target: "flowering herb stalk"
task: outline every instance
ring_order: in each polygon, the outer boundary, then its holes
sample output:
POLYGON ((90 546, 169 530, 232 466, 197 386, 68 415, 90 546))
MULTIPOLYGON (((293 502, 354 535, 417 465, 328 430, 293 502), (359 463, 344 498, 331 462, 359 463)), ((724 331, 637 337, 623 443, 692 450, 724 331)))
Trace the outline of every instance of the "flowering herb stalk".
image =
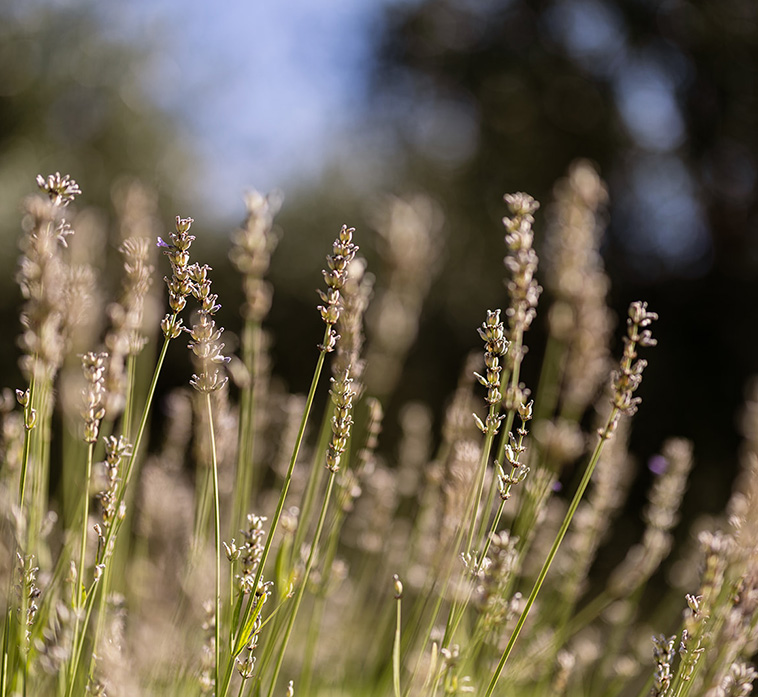
MULTIPOLYGON (((335 349, 339 336, 335 330, 335 326, 341 314, 341 290, 347 279, 348 268, 359 247, 352 242, 355 229, 343 225, 333 244, 332 254, 327 256, 327 269, 322 270, 327 287, 326 291, 319 290, 318 293, 324 304, 318 308, 325 325, 325 331, 322 343, 318 346, 319 354, 309 390, 297 435, 283 483, 255 577, 253 586, 258 587, 263 575, 273 541, 281 516, 302 442, 326 355, 335 349)), ((225 673, 219 697, 226 697, 231 678, 236 649, 245 645, 253 634, 253 622, 256 611, 260 613, 260 606, 251 595, 234 635, 234 645, 225 673)))
POLYGON ((633 415, 636 411, 641 399, 633 395, 642 381, 642 373, 647 363, 641 359, 637 360, 637 347, 652 347, 657 343, 647 327, 658 318, 656 314, 647 310, 647 303, 635 302, 630 305, 627 323, 628 330, 624 340, 624 350, 619 369, 612 374, 612 408, 604 426, 598 432, 598 441, 579 485, 535 583, 518 620, 485 693, 485 697, 491 697, 542 585, 592 476, 606 441, 612 437, 618 425, 621 415, 633 415))

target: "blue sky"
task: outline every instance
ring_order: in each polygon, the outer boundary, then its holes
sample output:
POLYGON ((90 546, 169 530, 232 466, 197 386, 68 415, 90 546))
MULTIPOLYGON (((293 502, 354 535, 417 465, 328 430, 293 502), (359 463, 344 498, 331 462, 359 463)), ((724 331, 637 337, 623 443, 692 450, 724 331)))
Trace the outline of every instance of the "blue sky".
POLYGON ((215 213, 226 216, 242 209, 241 194, 251 186, 265 191, 275 187, 286 189, 301 177, 315 175, 328 152, 350 133, 363 108, 366 71, 382 12, 388 0, 222 0, 215 2, 196 0, 133 0, 99 6, 104 22, 118 38, 134 36, 157 47, 154 65, 144 79, 146 88, 161 106, 179 116, 203 162, 205 202, 215 213))

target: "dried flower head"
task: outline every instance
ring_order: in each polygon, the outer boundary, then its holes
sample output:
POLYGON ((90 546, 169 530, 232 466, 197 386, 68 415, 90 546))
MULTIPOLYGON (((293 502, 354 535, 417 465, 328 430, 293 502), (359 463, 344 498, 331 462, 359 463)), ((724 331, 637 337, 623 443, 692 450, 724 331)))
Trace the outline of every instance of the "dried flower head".
POLYGON ((478 373, 474 373, 480 384, 489 390, 485 401, 490 406, 499 404, 502 398, 500 390, 500 375, 502 368, 499 361, 506 353, 509 343, 505 338, 504 327, 500 319, 500 310, 487 311, 487 319, 478 330, 479 335, 485 343, 485 351, 484 358, 487 375, 483 376, 478 373))
POLYGON ((104 400, 105 396, 105 372, 108 354, 89 352, 82 356, 82 366, 87 386, 82 392, 84 403, 84 410, 82 414, 85 426, 84 439, 86 443, 93 443, 97 441, 100 423, 105 414, 104 400))
POLYGON ((555 297, 555 304, 550 308, 549 319, 551 335, 564 344, 567 351, 562 395, 565 413, 580 415, 594 397, 608 370, 609 358, 608 344, 614 321, 606 303, 610 282, 604 270, 599 248, 608 196, 606 188, 593 165, 583 159, 572 164, 567 177, 555 185, 555 203, 549 211, 550 221, 546 244, 546 257, 550 267, 545 281, 555 297))
POLYGON ((62 215, 62 209, 80 192, 74 181, 57 173, 45 179, 38 175, 38 183, 48 195, 47 200, 40 195, 29 197, 25 202, 25 225, 26 233, 21 242, 22 253, 17 279, 25 301, 20 320, 24 328, 21 343, 26 355, 23 360, 23 367, 26 372, 45 379, 52 379, 62 362, 66 347, 66 321, 69 316, 67 302, 70 274, 68 265, 61 256, 61 247, 66 247, 66 239, 73 231, 62 215))
POLYGON ((327 256, 328 269, 324 269, 323 273, 327 288, 327 291, 318 290, 319 295, 324 304, 318 307, 323 321, 327 324, 328 335, 324 344, 319 347, 322 351, 329 352, 333 351, 339 338, 334 327, 340 317, 343 305, 340 293, 348 278, 348 267, 359 248, 351 241, 355 229, 343 225, 333 245, 333 253, 327 256))
POLYGON ((191 329, 185 329, 190 335, 192 339, 188 346, 198 360, 199 372, 193 375, 190 384, 201 393, 208 393, 221 389, 229 380, 214 366, 223 366, 231 360, 222 354, 224 344, 219 342, 224 328, 217 327, 213 315, 221 308, 217 301, 217 295, 211 292, 211 282, 207 272, 211 270, 209 266, 195 263, 188 268, 192 295, 201 303, 196 319, 191 329))
POLYGON ((245 540, 244 544, 238 548, 241 570, 236 577, 241 591, 247 594, 254 591, 253 584, 262 557, 266 533, 263 526, 268 518, 248 513, 247 519, 248 525, 247 530, 241 531, 245 540))
POLYGON ((536 306, 542 289, 535 280, 538 258, 533 246, 534 235, 532 228, 534 221, 534 214, 539 207, 539 203, 527 194, 523 193, 506 194, 504 199, 509 209, 510 215, 502 219, 506 230, 505 241, 508 253, 503 261, 510 275, 506 283, 510 298, 510 304, 505 313, 508 321, 507 337, 512 344, 511 351, 508 355, 508 363, 511 367, 521 362, 524 352, 523 335, 528 329, 536 314, 536 306))
POLYGON ((163 277, 168 287, 169 301, 169 306, 173 315, 168 314, 161 325, 165 335, 174 338, 179 335, 181 323, 173 318, 185 307, 187 296, 193 291, 189 275, 189 249, 195 238, 189 231, 194 220, 190 218, 183 219, 176 216, 175 230, 169 233, 169 242, 164 241, 161 237, 158 237, 158 247, 163 248, 165 254, 169 259, 172 269, 172 278, 163 277))
POLYGON ((263 195, 256 191, 250 191, 245 198, 247 214, 243 227, 232 235, 234 245, 230 253, 230 259, 239 272, 243 275, 243 286, 245 301, 242 310, 244 317, 260 323, 269 311, 271 304, 272 290, 270 284, 263 279, 269 267, 271 256, 280 238, 273 226, 273 221, 281 206, 282 198, 278 193, 263 195))
POLYGON ((332 437, 326 453, 326 467, 332 472, 338 471, 340 466, 341 458, 347 446, 350 436, 351 427, 353 423, 352 416, 353 398, 355 394, 351 387, 353 381, 349 376, 349 366, 340 376, 331 378, 332 387, 330 392, 335 411, 332 421, 332 437))
POLYGON ((599 434, 603 438, 611 437, 617 426, 620 415, 634 415, 642 398, 633 396, 642 381, 642 373, 647 364, 645 360, 637 360, 637 347, 652 347, 656 345, 656 341, 647 327, 658 318, 657 314, 647 310, 647 303, 637 301, 630 305, 627 323, 627 334, 624 338, 624 349, 619 370, 612 372, 612 392, 613 418, 608 424, 606 428, 600 430, 599 434))

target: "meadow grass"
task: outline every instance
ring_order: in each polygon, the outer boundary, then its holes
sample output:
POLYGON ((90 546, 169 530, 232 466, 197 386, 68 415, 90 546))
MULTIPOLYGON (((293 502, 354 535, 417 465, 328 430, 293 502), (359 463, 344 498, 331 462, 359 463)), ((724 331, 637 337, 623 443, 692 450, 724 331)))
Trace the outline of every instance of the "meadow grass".
POLYGON ((670 552, 693 457, 691 444, 672 437, 653 462, 654 478, 643 513, 644 532, 609 575, 592 569, 636 474, 627 441, 646 362, 638 353, 654 347, 654 314, 643 301, 632 303, 622 324, 623 353, 616 361, 609 355, 615 319, 605 303, 609 285, 598 250, 608 197, 593 166, 579 161, 555 187, 540 264, 532 232, 538 203, 524 193, 505 196, 504 241, 506 308, 482 311, 481 348, 471 355, 447 404, 438 440, 424 396, 399 412, 400 442, 381 444, 383 408, 401 376, 431 281, 438 214, 424 198, 390 200, 381 231, 387 270, 371 274, 359 253, 360 232, 343 225, 327 255, 319 307, 324 336, 303 338, 303 357, 315 365, 307 397, 289 394, 271 374, 266 318, 274 295, 266 276, 278 238, 279 198, 251 193, 245 222, 230 238, 230 255, 245 295, 238 355, 225 355, 211 268, 193 258, 193 219, 177 217, 172 230, 160 238, 152 195, 134 182, 119 198, 122 286, 116 300, 100 303, 96 271, 75 253, 92 245, 94 232, 78 243, 72 203, 82 192, 69 176, 38 177, 39 192, 25 201, 18 279, 23 297, 20 361, 27 383, 3 395, 1 484, 4 588, 0 695, 306 696, 568 695, 693 697, 750 694, 756 673, 750 663, 758 634, 758 427, 747 428, 743 466, 724 516, 692 536, 666 586, 655 575, 670 552), (529 330, 540 308, 549 330, 537 386, 522 383, 529 330), (169 344, 188 342, 187 387, 167 394, 157 391, 169 344), (151 419, 160 404, 167 414, 161 437, 148 445, 151 419), (314 407, 328 380, 331 399, 320 413, 314 407), (540 307, 543 277, 551 305, 540 307), (168 298, 153 280, 164 274, 168 298))

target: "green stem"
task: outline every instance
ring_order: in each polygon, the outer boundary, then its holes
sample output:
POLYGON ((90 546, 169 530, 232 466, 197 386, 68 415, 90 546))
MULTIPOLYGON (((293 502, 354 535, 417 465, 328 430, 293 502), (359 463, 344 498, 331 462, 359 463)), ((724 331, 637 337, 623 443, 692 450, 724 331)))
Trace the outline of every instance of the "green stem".
POLYGON ((298 690, 301 694, 307 695, 312 694, 311 684, 313 679, 313 667, 319 634, 323 617, 326 600, 323 591, 323 583, 322 589, 316 597, 313 610, 310 618, 302 669, 299 677, 298 690))
POLYGON ((3 637, 3 643, 2 666, 0 673, 0 695, 6 697, 8 689, 8 679, 10 644, 10 640, 12 609, 9 602, 9 606, 5 617, 3 637))
POLYGON ((331 438, 331 419, 334 413, 334 405, 330 402, 325 410, 320 428, 317 446, 314 451, 310 474, 302 497, 299 516, 292 549, 291 564, 294 564, 299 557, 306 533, 310 527, 312 515, 317 493, 321 486, 325 469, 318 466, 331 438))
POLYGON ((77 668, 81 659, 87 627, 89 623, 94 605, 94 598, 98 595, 97 591, 98 589, 94 581, 87 594, 87 601, 85 605, 85 614, 81 632, 79 636, 78 644, 72 644, 72 648, 71 667, 72 665, 71 676, 66 693, 67 697, 71 697, 73 692, 77 668))
MULTIPOLYGON (((123 502, 146 428, 158 380, 171 338, 166 337, 158 359, 147 395, 135 441, 118 493, 114 510, 119 511, 123 502)), ((74 644, 72 654, 72 670, 67 693, 69 697, 73 692, 75 675, 80 660, 84 642, 84 638, 94 605, 96 595, 103 594, 107 598, 109 575, 104 575, 100 583, 93 585, 88 593, 85 608, 85 616, 78 645, 74 644)), ((103 564, 108 557, 108 550, 111 549, 122 521, 120 517, 116 516, 107 530, 103 553, 104 557, 103 564)))
POLYGON ((497 531, 502 514, 503 513, 506 501, 506 500, 502 498, 491 527, 490 532, 487 536, 481 557, 482 560, 486 558, 491 542, 492 537, 497 531))
MULTIPOLYGON (((302 442, 318 384, 325 360, 326 350, 320 350, 319 355, 306 402, 304 411, 286 475, 281 490, 278 502, 266 540, 252 588, 256 589, 260 583, 276 530, 283 510, 286 497, 302 442)), ((218 697, 226 697, 233 668, 234 656, 230 655, 222 689, 218 697)), ((252 592, 242 620, 238 626, 241 628, 247 625, 254 609, 253 599, 256 592, 252 592)), ((331 327, 327 326, 321 345, 326 345, 330 334, 331 327)))
MULTIPOLYGON (((31 442, 31 429, 25 428, 25 434, 22 461, 19 488, 19 508, 23 509, 25 497, 31 442)), ((29 395, 28 402, 24 410, 24 416, 25 424, 27 423, 34 403, 36 379, 35 378, 35 369, 33 366, 29 387, 29 395)), ((34 367, 37 363, 37 358, 35 357, 33 363, 34 367)))
POLYGON ((77 575, 76 598, 75 610, 78 606, 83 584, 86 556, 87 534, 89 511, 89 490, 92 470, 94 443, 88 443, 87 454, 86 471, 83 490, 84 500, 83 504, 84 506, 80 542, 79 567, 77 575))
POLYGON ((561 366, 565 350, 565 344, 550 333, 547 340, 535 397, 535 410, 534 417, 535 421, 550 418, 555 410, 560 394, 561 366))
POLYGON ((128 440, 131 434, 134 406, 134 395, 136 379, 136 356, 131 354, 127 357, 127 387, 126 398, 122 422, 122 432, 124 437, 128 440))
MULTIPOLYGON (((473 493, 472 499, 470 499, 466 509, 469 515, 470 524, 465 553, 469 554, 472 550, 474 538, 477 528, 477 520, 480 503, 484 485, 485 476, 494 437, 494 433, 488 431, 486 436, 477 473, 477 478, 473 493)), ((491 405, 489 411, 489 416, 494 418, 495 412, 495 405, 491 405)), ((486 510, 481 514, 484 519, 488 519, 488 511, 486 510)))
POLYGON ((324 525, 329 504, 334 485, 336 471, 330 470, 327 487, 317 525, 304 572, 294 600, 292 609, 274 669, 269 688, 268 697, 272 697, 277 680, 292 631, 307 585, 309 576, 314 562, 324 525))
MULTIPOLYGON (((89 490, 93 457, 94 443, 89 443, 87 449, 87 457, 86 472, 83 490, 83 516, 81 528, 79 564, 72 591, 72 609, 75 615, 75 620, 73 638, 73 645, 78 646, 81 614, 80 609, 82 601, 82 591, 84 587, 84 581, 86 554, 87 533, 89 512, 89 490)), ((72 662, 70 667, 71 671, 69 678, 72 683, 74 681, 76 668, 72 662)))
POLYGON ((237 527, 243 525, 251 492, 252 474, 254 463, 255 402, 256 370, 257 357, 260 349, 259 335, 261 331, 260 325, 248 319, 245 323, 243 334, 242 350, 243 362, 247 371, 249 383, 242 389, 240 397, 240 410, 238 428, 238 447, 236 467, 235 493, 232 523, 232 535, 237 527))
POLYGON ((395 634, 393 648, 393 684, 395 697, 401 697, 400 680, 400 658, 401 636, 401 612, 402 596, 396 597, 396 621, 395 634))
POLYGON ((221 547, 218 467, 211 401, 210 393, 206 393, 206 405, 208 416, 212 463, 213 485, 214 538, 215 543, 216 563, 215 594, 215 655, 214 684, 218 689, 219 681, 220 655, 221 593, 221 547))
MULTIPOLYGON (((597 444, 577 490, 541 570, 536 580, 522 612, 485 693, 485 697, 491 697, 531 609, 541 588, 560 545, 567 531, 591 478, 607 439, 601 436, 597 444)), ((613 407, 603 430, 606 434, 618 415, 618 407, 613 407)))
MULTIPOLYGON (((92 640, 92 652, 87 676, 91 679, 94 674, 96 659, 99 649, 99 644, 105 625, 105 611, 106 599, 104 593, 97 593, 97 614, 93 639, 92 640)), ((110 583, 110 576, 112 572, 112 565, 108 564, 103 573, 103 581, 107 587, 110 583)))

